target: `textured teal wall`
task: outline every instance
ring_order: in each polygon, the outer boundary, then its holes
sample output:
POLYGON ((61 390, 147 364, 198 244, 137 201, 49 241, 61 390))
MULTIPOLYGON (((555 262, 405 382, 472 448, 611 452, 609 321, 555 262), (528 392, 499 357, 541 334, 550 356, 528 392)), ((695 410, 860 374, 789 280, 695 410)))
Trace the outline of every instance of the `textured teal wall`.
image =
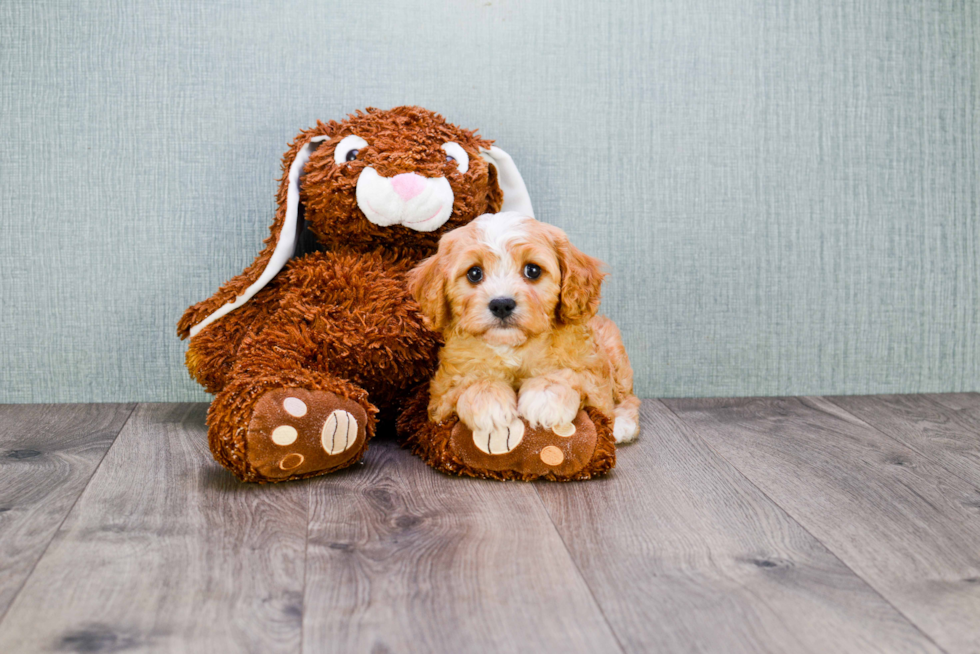
POLYGON ((204 297, 254 258, 271 219, 280 155, 299 128, 366 106, 425 105, 496 140, 521 166, 541 218, 564 227, 582 248, 610 263, 604 307, 624 331, 643 396, 737 395, 977 390, 980 386, 980 3, 882 0, 734 0, 327 2, 180 1, 107 3, 6 0, 0 4, 0 401, 204 400, 182 367, 184 347, 173 330, 184 307, 204 297))

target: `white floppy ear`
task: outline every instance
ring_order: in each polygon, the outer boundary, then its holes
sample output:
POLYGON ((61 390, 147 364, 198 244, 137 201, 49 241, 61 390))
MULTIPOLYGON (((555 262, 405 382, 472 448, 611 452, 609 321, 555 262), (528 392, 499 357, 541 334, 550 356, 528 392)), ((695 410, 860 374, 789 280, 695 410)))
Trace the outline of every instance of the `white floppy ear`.
POLYGON ((329 136, 318 136, 313 138, 303 146, 297 154, 289 169, 286 213, 274 251, 260 277, 233 301, 225 304, 190 329, 190 337, 194 336, 211 323, 243 305, 268 284, 285 265, 295 253, 297 236, 297 224, 300 200, 300 188, 299 181, 305 165, 308 161, 315 144, 330 138, 329 136))
POLYGON ((533 218, 534 214, 529 194, 523 179, 512 158, 504 151, 498 147, 493 146, 488 150, 482 148, 479 155, 497 169, 497 180, 505 198, 499 212, 512 211, 533 218))

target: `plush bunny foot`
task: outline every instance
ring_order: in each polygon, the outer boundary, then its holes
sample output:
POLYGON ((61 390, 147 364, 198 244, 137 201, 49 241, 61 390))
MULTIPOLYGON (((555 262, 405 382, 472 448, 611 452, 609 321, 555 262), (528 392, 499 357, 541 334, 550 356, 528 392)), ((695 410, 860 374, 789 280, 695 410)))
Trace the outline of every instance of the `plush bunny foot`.
POLYGON ((486 436, 480 432, 474 433, 463 422, 458 422, 452 430, 450 446, 457 457, 469 468, 498 472, 512 471, 526 478, 548 477, 555 478, 572 478, 590 462, 596 449, 597 435, 593 422, 584 411, 580 411, 571 422, 553 428, 533 427, 518 419, 508 430, 511 442, 505 447, 502 433, 495 440, 492 433, 488 443, 486 436))
POLYGON ((611 419, 592 407, 578 412, 572 420, 548 428, 538 425, 532 427, 524 418, 517 418, 507 428, 488 431, 472 430, 454 415, 440 424, 429 421, 427 412, 428 396, 427 388, 423 388, 408 400, 398 422, 398 430, 407 445, 429 465, 445 473, 504 480, 525 480, 544 479, 558 481, 586 479, 602 475, 615 465, 615 445, 611 419))
POLYGON ((249 465, 260 475, 271 481, 326 473, 351 464, 362 456, 366 448, 367 415, 363 407, 353 400, 345 399, 326 391, 310 391, 294 388, 284 389, 269 390, 256 401, 245 438, 245 456, 249 465))

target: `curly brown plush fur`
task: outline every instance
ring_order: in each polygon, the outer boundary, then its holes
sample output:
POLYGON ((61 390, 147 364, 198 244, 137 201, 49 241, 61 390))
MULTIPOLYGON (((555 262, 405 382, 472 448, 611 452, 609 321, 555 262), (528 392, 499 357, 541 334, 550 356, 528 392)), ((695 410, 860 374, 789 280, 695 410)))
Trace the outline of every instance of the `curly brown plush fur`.
MULTIPOLYGON (((415 302, 406 289, 405 274, 414 264, 434 253, 440 235, 485 213, 499 210, 503 199, 496 170, 478 155, 493 143, 445 121, 441 116, 417 107, 401 107, 387 111, 371 109, 300 132, 283 159, 283 174, 278 193, 279 208, 262 252, 243 273, 224 284, 215 295, 187 309, 177 326, 180 338, 188 338, 192 327, 235 298, 259 278, 273 254, 285 220, 290 166, 302 147, 316 136, 328 136, 311 155, 302 176, 300 197, 309 229, 325 250, 293 259, 249 302, 200 330, 191 340, 185 361, 192 376, 215 396, 208 417, 210 447, 216 459, 244 481, 277 481, 326 473, 359 460, 376 428, 376 418, 392 419, 409 389, 428 379, 434 370, 439 339, 424 327, 415 302), (358 432, 350 450, 324 463, 307 454, 275 468, 259 462, 255 434, 266 427, 254 414, 257 402, 269 392, 289 388, 310 391, 305 404, 318 403, 342 416, 332 423, 335 432, 349 415, 358 432), (433 232, 419 232, 400 225, 381 227, 368 221, 358 207, 355 192, 359 173, 369 164, 383 177, 412 172, 427 177, 446 177, 455 197, 449 221, 433 232), (349 134, 361 135, 369 144, 347 165, 334 164, 334 148, 349 134), (448 141, 459 143, 469 155, 469 170, 462 174, 439 147, 448 141)), ((305 433, 302 414, 278 437, 304 448, 335 434, 305 433)))

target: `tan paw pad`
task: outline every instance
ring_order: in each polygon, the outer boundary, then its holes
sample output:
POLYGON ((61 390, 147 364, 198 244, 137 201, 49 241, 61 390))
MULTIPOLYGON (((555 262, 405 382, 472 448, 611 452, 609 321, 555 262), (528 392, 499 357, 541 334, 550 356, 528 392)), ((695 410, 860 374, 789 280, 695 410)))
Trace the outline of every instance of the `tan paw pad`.
POLYGON ((569 422, 561 425, 557 425, 552 428, 553 433, 561 437, 568 438, 574 435, 576 431, 575 425, 569 422))
POLYGON ((308 408, 305 402, 295 397, 288 397, 283 400, 283 409, 290 415, 294 417, 302 417, 306 415, 308 408))
POLYGON ((524 436, 525 426, 523 420, 517 419, 507 427, 483 432, 473 432, 473 441, 477 448, 487 454, 503 454, 513 451, 520 443, 524 436))
POLYGON ((301 465, 305 459, 303 455, 296 453, 289 453, 279 463, 279 468, 285 471, 291 470, 301 465))
POLYGON ((350 413, 341 409, 332 412, 325 421, 321 432, 321 443, 324 451, 331 455, 345 451, 355 443, 358 431, 357 419, 350 413))
POLYGON ((294 427, 287 425, 282 425, 275 428, 272 432, 271 439, 276 445, 283 446, 287 446, 293 444, 296 440, 298 436, 298 432, 294 427))
POLYGON ((557 447, 549 445, 544 447, 541 451, 539 456, 542 462, 549 466, 559 466, 564 460, 564 453, 557 447))

